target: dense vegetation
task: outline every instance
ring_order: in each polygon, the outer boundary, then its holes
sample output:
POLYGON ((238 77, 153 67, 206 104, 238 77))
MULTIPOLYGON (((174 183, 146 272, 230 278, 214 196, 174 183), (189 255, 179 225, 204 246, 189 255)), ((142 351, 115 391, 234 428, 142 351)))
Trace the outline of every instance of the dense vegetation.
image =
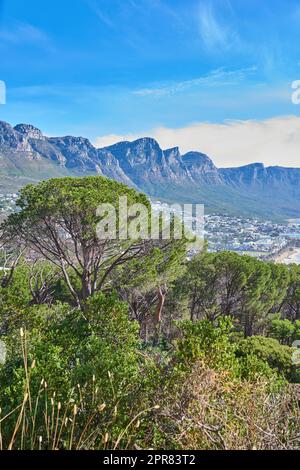
POLYGON ((188 262, 186 254, 186 240, 100 239, 96 236, 97 208, 103 202, 115 203, 120 195, 126 195, 131 203, 142 203, 149 207, 145 196, 121 184, 99 177, 51 180, 23 189, 18 202, 19 210, 8 218, 2 226, 2 238, 0 304, 0 337, 2 349, 6 346, 7 356, 0 368, 0 449, 247 449, 300 448, 300 421, 299 398, 300 367, 294 341, 300 340, 300 267, 278 265, 227 252, 210 254, 205 249, 188 262))

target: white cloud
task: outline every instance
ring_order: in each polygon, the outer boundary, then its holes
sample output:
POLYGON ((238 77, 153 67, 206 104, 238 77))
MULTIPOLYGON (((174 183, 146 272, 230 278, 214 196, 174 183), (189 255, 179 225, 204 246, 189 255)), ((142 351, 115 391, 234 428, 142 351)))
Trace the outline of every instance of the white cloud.
POLYGON ((42 45, 50 45, 51 41, 44 31, 28 23, 24 23, 18 22, 13 25, 9 28, 0 28, 0 39, 5 42, 10 43, 17 44, 22 43, 22 44, 26 43, 42 45))
POLYGON ((208 2, 205 0, 205 2, 201 2, 199 6, 198 22, 200 35, 204 46, 209 50, 230 49, 238 42, 238 34, 230 26, 228 21, 222 21, 218 18, 212 3, 208 2))
POLYGON ((179 146, 182 153, 193 150, 197 150, 208 154, 218 167, 238 166, 256 162, 262 162, 267 166, 276 165, 300 167, 300 117, 294 116, 283 116, 260 121, 251 120, 247 121, 227 121, 221 124, 216 124, 203 122, 195 123, 178 129, 163 127, 158 128, 138 134, 126 135, 110 135, 99 137, 93 143, 98 147, 107 146, 123 140, 132 140, 146 136, 155 138, 163 148, 179 146))
POLYGON ((173 83, 166 85, 155 86, 133 91, 132 94, 138 96, 146 96, 153 95, 158 97, 161 96, 173 95, 180 92, 196 87, 201 87, 206 86, 213 87, 217 86, 238 84, 249 75, 254 73, 258 69, 254 66, 233 70, 227 70, 224 68, 220 68, 212 71, 208 74, 197 78, 173 83))
POLYGON ((93 141, 94 146, 98 148, 106 147, 112 145, 121 141, 131 141, 136 139, 140 136, 131 134, 132 135, 125 135, 109 134, 109 135, 98 137, 93 141))

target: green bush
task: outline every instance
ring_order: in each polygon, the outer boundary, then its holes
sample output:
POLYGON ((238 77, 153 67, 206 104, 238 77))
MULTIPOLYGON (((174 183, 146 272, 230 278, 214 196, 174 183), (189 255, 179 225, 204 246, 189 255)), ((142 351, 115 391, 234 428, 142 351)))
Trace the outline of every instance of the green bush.
POLYGON ((280 344, 277 339, 259 336, 255 336, 242 340, 239 344, 236 353, 238 358, 243 358, 251 356, 255 356, 283 376, 289 381, 294 382, 299 382, 300 378, 300 373, 299 366, 293 364, 292 360, 293 348, 280 344))
POLYGON ((232 320, 228 317, 221 317, 219 320, 213 323, 208 320, 204 320, 193 323, 189 321, 180 323, 182 337, 177 345, 180 368, 185 366, 188 371, 196 361, 200 359, 204 359, 206 364, 216 370, 225 370, 238 380, 249 380, 254 382, 263 378, 269 380, 270 388, 280 386, 282 382, 278 377, 277 372, 279 371, 273 369, 255 349, 251 348, 242 355, 240 346, 233 340, 236 336, 233 326, 232 320))
POLYGON ((178 322, 182 337, 177 343, 178 357, 182 364, 187 364, 189 368, 191 364, 195 363, 198 359, 205 358, 212 367, 228 369, 232 369, 236 366, 235 349, 234 344, 230 342, 230 335, 233 325, 230 317, 221 317, 215 323, 208 320, 203 320, 195 322, 190 321, 178 322))
POLYGON ((272 319, 270 326, 270 336, 278 340, 282 344, 291 345, 294 339, 297 339, 298 333, 297 324, 299 321, 294 324, 290 320, 286 319, 282 320, 283 319, 272 319))
MULTIPOLYGON (((117 411, 112 432, 118 434, 131 415, 135 405, 133 403, 143 385, 143 362, 138 351, 139 346, 138 325, 128 319, 127 306, 112 295, 107 297, 100 293, 88 302, 84 318, 79 310, 69 310, 63 318, 53 319, 51 309, 48 309, 49 322, 45 319, 44 324, 28 332, 22 330, 22 338, 17 341, 22 347, 15 348, 16 341, 12 342, 7 341, 8 349, 8 360, 4 366, 0 368, 0 402, 3 416, 8 414, 22 403, 30 382, 30 395, 37 398, 41 393, 41 384, 47 384, 47 400, 54 396, 60 403, 67 403, 71 399, 80 406, 83 390, 85 395, 84 413, 92 412, 95 407, 94 398, 96 388, 98 404, 105 403, 108 410, 117 407, 117 411), (26 367, 24 367, 24 358, 26 358, 26 367)), ((37 430, 43 427, 43 416, 45 404, 44 399, 38 406, 37 430)), ((15 415, 11 420, 6 422, 6 430, 11 432, 15 424, 15 415)), ((142 406, 148 406, 145 398, 142 406)), ((47 406, 52 408, 50 401, 47 406)))

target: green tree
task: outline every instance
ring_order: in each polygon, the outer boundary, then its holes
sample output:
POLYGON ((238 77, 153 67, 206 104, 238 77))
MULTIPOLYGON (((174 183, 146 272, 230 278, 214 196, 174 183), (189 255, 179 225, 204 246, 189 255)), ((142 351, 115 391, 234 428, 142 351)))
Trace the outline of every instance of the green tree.
POLYGON ((245 336, 251 336, 254 330, 258 331, 264 329, 267 322, 268 315, 275 309, 280 309, 279 305, 284 297, 288 280, 288 273, 285 267, 263 262, 249 256, 243 256, 230 252, 220 253, 203 253, 194 258, 187 266, 187 273, 177 283, 183 295, 188 299, 191 320, 206 318, 213 321, 220 316, 232 316, 238 323, 243 330, 245 336))
POLYGON ((291 321, 287 319, 281 320, 283 319, 276 319, 278 318, 271 320, 270 329, 270 336, 271 336, 276 339, 282 344, 291 345, 292 341, 293 341, 294 333, 295 328, 291 321))
POLYGON ((168 294, 172 289, 174 281, 185 271, 186 249, 186 241, 184 240, 169 240, 154 247, 147 257, 143 259, 134 259, 125 265, 121 266, 115 273, 113 280, 113 285, 120 295, 129 305, 131 317, 139 322, 141 326, 141 334, 146 341, 153 330, 160 325, 164 326, 169 321, 170 313, 167 308, 167 314, 163 316, 163 310, 168 294))
POLYGON ((275 318, 270 322, 269 332, 270 336, 278 340, 282 344, 291 346, 293 342, 300 339, 300 320, 296 320, 295 322, 291 322, 291 321, 287 319, 283 319, 275 318))
POLYGON ((283 318, 286 318, 292 321, 300 320, 300 266, 293 264, 288 267, 289 276, 289 280, 286 295, 282 303, 280 311, 283 318))
MULTIPOLYGON (((97 215, 100 204, 111 204, 116 210, 116 223, 117 231, 123 226, 120 221, 119 196, 126 196, 128 205, 141 204, 150 212, 150 204, 146 196, 135 191, 120 183, 101 177, 90 177, 83 178, 65 178, 48 180, 35 185, 29 185, 22 189, 18 202, 19 211, 9 216, 3 227, 4 238, 25 244, 30 251, 54 264, 61 270, 67 285, 77 304, 83 307, 87 298, 102 289, 107 282, 114 269, 134 258, 145 256, 151 248, 151 243, 141 239, 122 239, 117 232, 115 237, 109 240, 107 236, 98 237, 97 226, 105 214, 97 215)), ((131 222, 136 217, 132 215, 131 222)))
POLYGON ((242 323, 245 337, 260 333, 266 333, 268 322, 270 315, 279 310, 279 306, 283 299, 285 294, 288 281, 288 273, 285 265, 276 265, 272 263, 267 263, 251 257, 246 257, 247 263, 249 268, 249 272, 242 299, 241 312, 242 323))

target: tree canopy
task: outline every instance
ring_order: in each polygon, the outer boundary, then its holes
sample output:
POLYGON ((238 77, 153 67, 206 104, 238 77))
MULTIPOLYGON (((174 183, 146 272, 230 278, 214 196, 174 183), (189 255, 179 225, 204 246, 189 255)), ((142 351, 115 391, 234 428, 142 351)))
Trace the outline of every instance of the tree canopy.
POLYGON ((4 239, 24 245, 29 251, 29 257, 46 259, 61 270, 67 286, 77 305, 83 307, 89 297, 111 285, 113 273, 126 264, 127 283, 142 281, 143 274, 155 284, 156 292, 162 292, 170 274, 176 264, 180 262, 185 253, 182 249, 185 245, 185 240, 153 240, 139 235, 140 211, 144 210, 148 211, 148 227, 150 232, 151 216, 151 205, 146 196, 118 182, 99 176, 92 176, 83 178, 71 178, 51 179, 35 185, 29 185, 22 189, 17 204, 20 209, 9 217, 2 227, 4 239), (112 220, 116 228, 114 236, 99 235, 99 223, 105 222, 105 216, 112 206, 115 210, 112 220), (128 229, 127 224, 135 224, 136 237, 121 236, 121 230, 128 229), (125 219, 120 206, 120 198, 126 198, 127 208, 136 208, 133 212, 128 209, 125 219))

